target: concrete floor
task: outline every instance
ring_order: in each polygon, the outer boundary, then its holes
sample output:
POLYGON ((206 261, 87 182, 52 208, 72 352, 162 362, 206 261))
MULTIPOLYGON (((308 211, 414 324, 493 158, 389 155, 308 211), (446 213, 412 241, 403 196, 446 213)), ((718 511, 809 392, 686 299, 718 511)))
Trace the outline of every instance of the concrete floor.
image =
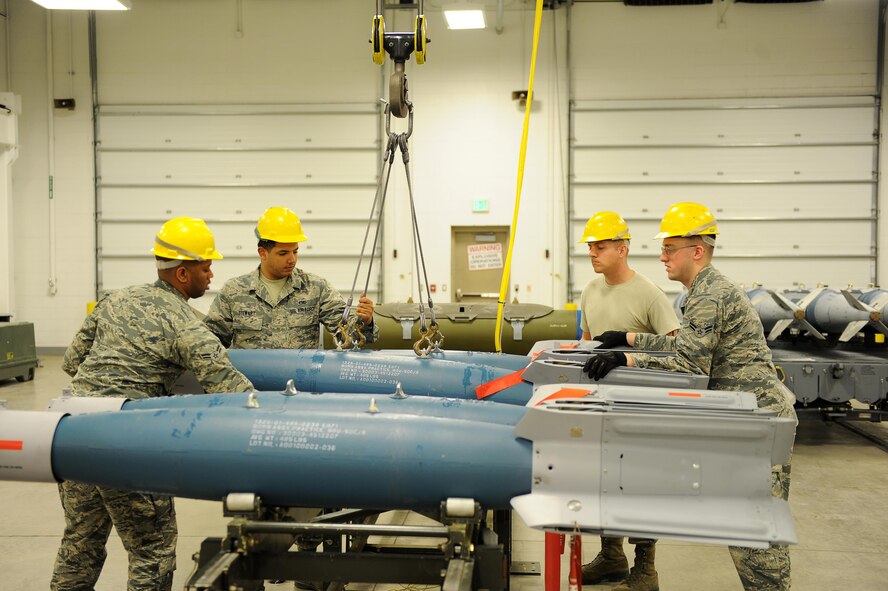
MULTIPOLYGON (((814 420, 803 420, 799 427, 793 463, 793 479, 790 500, 800 543, 791 549, 794 589, 804 591, 885 591, 888 587, 888 511, 883 510, 888 488, 888 454, 865 439, 839 426, 814 420)), ((55 485, 0 482, 0 590, 45 591, 49 584, 53 563, 64 523, 55 485)), ((726 548, 662 540, 658 545, 657 567, 662 591, 742 591, 726 548)), ((220 503, 179 499, 177 505, 179 528, 178 565, 173 589, 182 589, 193 567, 192 556, 205 536, 223 536, 227 520, 222 517, 220 503)), ((33 382, 0 381, 0 400, 6 400, 9 410, 43 410, 48 400, 59 395, 68 380, 60 369, 60 356, 46 356, 33 382)), ((126 578, 126 557, 118 538, 113 533, 108 545, 109 557, 95 591, 124 590, 126 578)), ((543 561, 543 534, 527 529, 516 516, 513 528, 514 561, 543 561)), ((542 591, 543 581, 541 576, 512 576, 512 588, 518 591, 542 591)), ((888 425, 862 424, 861 428, 888 440, 888 425)), ((590 559, 598 550, 597 538, 588 537, 584 539, 585 559, 590 559)), ((402 511, 385 515, 389 523, 413 518, 402 511)), ((268 585, 269 591, 293 589, 291 584, 268 585)), ((604 585, 585 588, 594 590, 610 588, 604 585)), ((368 587, 351 585, 350 590, 368 587)), ((561 572, 566 573, 566 556, 561 572)))

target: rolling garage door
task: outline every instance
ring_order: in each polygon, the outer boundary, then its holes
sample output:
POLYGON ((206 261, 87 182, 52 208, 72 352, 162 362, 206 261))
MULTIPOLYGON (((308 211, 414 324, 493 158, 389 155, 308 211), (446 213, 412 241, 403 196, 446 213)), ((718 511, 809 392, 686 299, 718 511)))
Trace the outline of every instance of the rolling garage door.
POLYGON ((745 286, 760 284, 775 288, 824 284, 843 288, 850 283, 862 287, 875 280, 876 232, 877 108, 872 97, 839 98, 652 101, 577 101, 571 110, 570 240, 569 289, 575 300, 594 273, 588 261, 586 244, 578 244, 586 220, 597 210, 616 210, 628 221, 632 234, 631 265, 673 294, 683 287, 668 280, 658 259, 660 242, 650 239, 657 233, 659 220, 670 204, 680 201, 697 201, 708 205, 718 219, 721 232, 714 265, 745 286))
MULTIPOLYGON (((100 106, 97 124, 97 285, 99 293, 146 281, 145 261, 155 233, 166 219, 179 216, 203 217, 216 235, 217 248, 226 258, 213 264, 215 275, 209 296, 219 290, 226 280, 255 268, 258 263, 254 230, 256 220, 268 206, 287 205, 299 215, 309 240, 300 246, 299 267, 324 276, 348 298, 375 193, 380 154, 379 109, 374 103, 365 104, 242 106, 100 106)), ((371 298, 381 299, 381 259, 376 254, 368 292, 371 298)), ((212 296, 194 302, 199 309, 208 310, 212 296)), ((364 260, 358 290, 363 288, 368 259, 364 260)))

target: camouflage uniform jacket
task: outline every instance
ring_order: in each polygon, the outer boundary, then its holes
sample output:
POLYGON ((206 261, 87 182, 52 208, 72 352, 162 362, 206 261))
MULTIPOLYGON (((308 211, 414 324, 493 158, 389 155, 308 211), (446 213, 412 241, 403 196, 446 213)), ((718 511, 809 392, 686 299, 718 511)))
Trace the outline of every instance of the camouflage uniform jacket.
POLYGON ((121 289, 102 298, 83 324, 65 353, 62 368, 73 377, 72 386, 76 395, 101 396, 125 396, 131 398, 142 398, 168 395, 173 384, 185 370, 192 370, 207 392, 240 392, 254 390, 251 382, 232 366, 222 345, 201 321, 183 296, 164 280, 153 283, 121 289))
MULTIPOLYGON (((313 349, 319 346, 320 322, 333 334, 337 329, 346 303, 336 289, 325 279, 297 268, 286 280, 277 302, 272 302, 268 290, 259 277, 258 269, 227 281, 213 303, 204 321, 209 328, 227 346, 234 348, 262 348, 313 349)), ((375 340, 379 334, 374 322, 372 328, 366 327, 362 330, 369 341, 375 340)))
POLYGON ((653 351, 675 351, 675 357, 656 357, 642 353, 631 353, 636 366, 709 375, 709 389, 718 390, 749 391, 756 394, 759 407, 778 411, 783 417, 792 414, 792 407, 784 389, 780 385, 763 332, 762 324, 747 295, 740 287, 710 265, 703 268, 693 280, 684 303, 683 317, 679 333, 673 337, 649 334, 637 334, 634 343, 635 349, 653 351))

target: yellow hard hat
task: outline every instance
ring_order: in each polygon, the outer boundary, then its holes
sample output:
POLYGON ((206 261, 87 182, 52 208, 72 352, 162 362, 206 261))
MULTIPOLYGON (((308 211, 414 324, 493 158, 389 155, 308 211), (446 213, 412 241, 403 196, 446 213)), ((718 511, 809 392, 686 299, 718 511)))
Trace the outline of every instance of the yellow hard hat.
POLYGON ((177 260, 193 260, 200 261, 222 259, 223 257, 215 248, 214 236, 202 219, 187 217, 179 217, 167 221, 156 236, 154 246, 151 251, 155 255, 165 258, 177 260))
POLYGON ((661 220, 660 231, 653 239, 660 239, 670 237, 688 237, 700 235, 715 235, 719 233, 715 218, 708 208, 700 204, 692 202, 680 202, 672 205, 661 220))
POLYGON ((584 243, 595 242, 607 240, 627 240, 631 239, 628 226, 621 216, 616 213, 607 211, 596 213, 587 221, 582 238, 579 242, 584 243))
POLYGON ((255 231, 257 238, 281 243, 294 243, 308 240, 303 232, 300 219, 293 211, 286 207, 275 206, 267 209, 259 219, 255 231))

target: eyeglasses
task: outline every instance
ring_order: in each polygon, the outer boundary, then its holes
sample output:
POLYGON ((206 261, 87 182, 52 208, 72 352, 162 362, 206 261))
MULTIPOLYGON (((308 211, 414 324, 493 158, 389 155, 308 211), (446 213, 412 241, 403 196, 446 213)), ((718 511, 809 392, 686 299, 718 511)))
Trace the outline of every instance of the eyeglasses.
POLYGON ((700 245, 688 245, 684 246, 678 246, 680 247, 672 246, 665 246, 661 247, 661 253, 668 257, 673 257, 674 253, 680 250, 688 248, 695 248, 700 245))

